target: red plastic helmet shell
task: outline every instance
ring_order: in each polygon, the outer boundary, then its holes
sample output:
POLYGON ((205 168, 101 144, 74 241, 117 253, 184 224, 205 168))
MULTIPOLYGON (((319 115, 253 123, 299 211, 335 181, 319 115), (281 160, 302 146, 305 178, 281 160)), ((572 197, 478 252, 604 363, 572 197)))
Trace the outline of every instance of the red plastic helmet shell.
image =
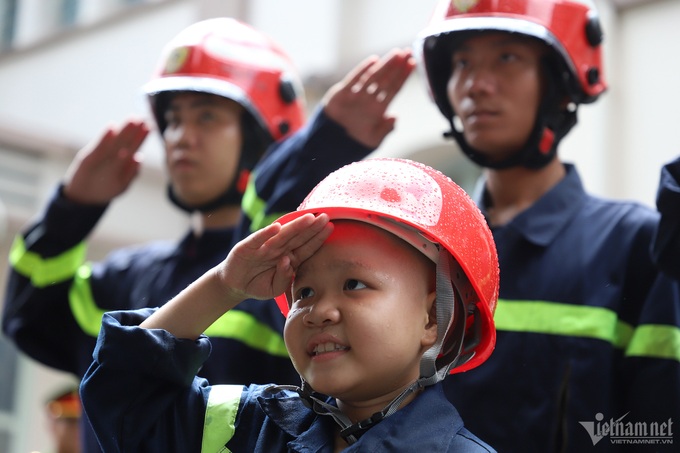
MULTIPOLYGON (((495 331, 493 316, 497 303, 499 287, 499 269, 496 248, 491 232, 481 212, 465 191, 444 174, 426 165, 406 159, 388 158, 373 158, 347 165, 329 175, 312 190, 296 211, 282 216, 277 222, 284 224, 307 213, 327 213, 331 219, 347 219, 363 221, 395 233, 432 258, 432 253, 423 247, 438 245, 447 250, 459 265, 466 277, 465 292, 458 289, 466 304, 475 303, 482 318, 480 341, 471 360, 460 367, 454 368, 452 372, 466 371, 482 363, 491 353, 495 345, 495 331)), ((289 308, 285 293, 275 299, 283 314, 287 316, 289 308)), ((456 277, 451 276, 455 286, 456 277)))
POLYGON ((549 46, 563 61, 568 73, 567 90, 574 103, 589 103, 594 101, 606 90, 601 53, 602 32, 597 11, 587 0, 442 0, 437 4, 428 26, 420 33, 414 48, 428 82, 430 92, 442 110, 442 103, 448 104, 448 99, 437 99, 446 95, 445 87, 437 86, 448 81, 449 74, 433 74, 433 59, 451 58, 451 48, 447 49, 448 55, 430 51, 438 39, 450 39, 453 35, 475 31, 502 31, 521 34, 539 39, 549 46))
POLYGON ((160 93, 174 91, 195 91, 219 95, 234 100, 247 109, 274 141, 292 133, 301 127, 305 117, 303 88, 290 57, 271 39, 250 26, 232 18, 214 18, 195 23, 184 29, 165 46, 153 78, 142 88, 149 97, 154 115, 161 131, 164 127, 163 112, 156 111, 155 96, 160 93))

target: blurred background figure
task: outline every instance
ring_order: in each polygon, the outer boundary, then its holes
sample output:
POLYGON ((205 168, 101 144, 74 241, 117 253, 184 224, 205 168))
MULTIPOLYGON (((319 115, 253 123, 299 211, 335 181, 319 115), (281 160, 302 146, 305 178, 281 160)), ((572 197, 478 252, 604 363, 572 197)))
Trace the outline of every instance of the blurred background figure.
POLYGON ((77 386, 72 386, 57 393, 48 400, 45 405, 48 424, 48 429, 53 441, 53 447, 50 453, 81 453, 80 432, 80 421, 82 408, 77 386))
MULTIPOLYGON (((602 66, 602 31, 597 10, 577 0, 480 0, 473 5, 443 0, 418 44, 430 91, 440 111, 450 121, 450 133, 466 156, 484 169, 474 197, 492 229, 499 254, 501 281, 498 307, 494 317, 499 339, 491 359, 480 369, 445 380, 445 393, 465 418, 466 426, 500 452, 583 452, 595 445, 583 422, 603 416, 617 418, 630 414, 629 422, 680 421, 680 285, 657 270, 650 256, 653 233, 659 222, 658 212, 640 203, 594 196, 584 189, 576 166, 561 157, 561 142, 577 123, 577 111, 582 105, 596 102, 607 87, 602 66)), ((622 451, 613 436, 598 445, 598 451, 622 451)), ((657 445, 653 451, 678 451, 676 444, 669 450, 657 445)), ((588 147, 596 152, 597 141, 588 147)))

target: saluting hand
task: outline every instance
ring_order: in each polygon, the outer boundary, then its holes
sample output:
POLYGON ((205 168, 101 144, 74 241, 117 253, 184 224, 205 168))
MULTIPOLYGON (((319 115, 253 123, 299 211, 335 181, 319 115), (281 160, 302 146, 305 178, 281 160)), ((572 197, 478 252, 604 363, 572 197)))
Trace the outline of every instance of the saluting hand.
POLYGON ((297 268, 320 248, 333 230, 327 214, 318 215, 306 214, 284 225, 274 223, 250 235, 235 246, 224 261, 200 277, 143 322, 140 327, 152 329, 159 328, 164 329, 179 338, 195 339, 227 311, 246 299, 270 299, 284 293, 289 289, 297 268))
POLYGON ((314 215, 306 214, 282 226, 276 222, 252 234, 234 247, 223 264, 217 271, 226 288, 230 289, 236 300, 249 298, 260 299, 268 299, 278 296, 289 289, 295 273, 300 264, 309 258, 317 251, 332 232, 332 227, 327 214, 314 215))
POLYGON ((137 175, 140 168, 140 158, 137 152, 149 132, 147 125, 141 120, 132 119, 126 121, 121 128, 110 126, 100 138, 90 143, 79 151, 67 171, 64 182, 64 193, 66 197, 75 202, 85 204, 106 204, 126 190, 137 175))
POLYGON ((387 114, 386 110, 413 70, 416 64, 409 49, 393 49, 381 58, 374 56, 368 57, 356 67, 342 80, 330 88, 322 101, 326 115, 345 128, 350 136, 369 148, 377 148, 385 137, 394 129, 396 118, 387 114))

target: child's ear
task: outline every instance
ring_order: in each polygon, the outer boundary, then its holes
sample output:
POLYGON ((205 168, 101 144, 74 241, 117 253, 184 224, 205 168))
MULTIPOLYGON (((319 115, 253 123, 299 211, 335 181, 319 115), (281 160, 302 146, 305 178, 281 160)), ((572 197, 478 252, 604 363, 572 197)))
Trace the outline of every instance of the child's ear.
POLYGON ((424 331, 422 341, 422 345, 428 348, 436 343, 437 337, 437 327, 436 304, 436 292, 433 291, 427 295, 428 319, 424 331))

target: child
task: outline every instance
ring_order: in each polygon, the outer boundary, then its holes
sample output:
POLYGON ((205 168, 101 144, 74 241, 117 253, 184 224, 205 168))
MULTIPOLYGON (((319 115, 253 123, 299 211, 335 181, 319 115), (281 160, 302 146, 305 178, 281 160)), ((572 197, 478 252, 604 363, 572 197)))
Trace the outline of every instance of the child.
POLYGON ((440 382, 451 372, 467 371, 488 359, 496 341, 492 315, 497 301, 499 275, 495 244, 483 217, 464 191, 440 172, 421 164, 401 159, 370 159, 346 166, 320 181, 297 210, 240 242, 223 262, 197 280, 162 308, 109 313, 105 316, 92 363, 81 388, 84 406, 105 451, 231 451, 235 452, 312 451, 493 451, 466 429, 454 407, 445 399, 440 382), (275 297, 286 318, 284 336, 291 358, 302 379, 302 386, 212 386, 194 375, 211 352, 208 339, 201 333, 226 311, 245 299, 266 299, 275 297))

